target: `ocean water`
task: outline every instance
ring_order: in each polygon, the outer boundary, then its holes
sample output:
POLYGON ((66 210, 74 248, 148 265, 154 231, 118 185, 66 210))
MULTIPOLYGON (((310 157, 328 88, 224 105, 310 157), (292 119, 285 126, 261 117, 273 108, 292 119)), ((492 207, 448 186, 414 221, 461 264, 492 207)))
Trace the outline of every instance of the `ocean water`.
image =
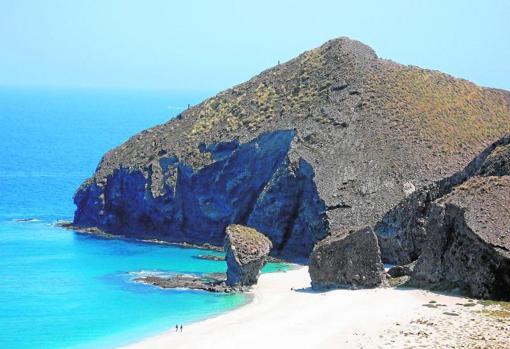
MULTIPOLYGON (((133 278, 149 272, 172 273, 197 273, 226 271, 225 263, 192 258, 204 251, 115 239, 103 239, 53 227, 55 221, 72 219, 74 208, 72 201, 73 193, 82 181, 92 174, 102 155, 138 131, 166 121, 190 104, 194 104, 206 97, 205 93, 24 88, 0 88, 0 348, 109 348, 135 341, 171 328, 178 324, 186 324, 233 309, 247 301, 244 295, 226 295, 184 290, 165 290, 132 282, 133 278)), ((268 265, 264 271, 278 270, 282 265, 268 265)))

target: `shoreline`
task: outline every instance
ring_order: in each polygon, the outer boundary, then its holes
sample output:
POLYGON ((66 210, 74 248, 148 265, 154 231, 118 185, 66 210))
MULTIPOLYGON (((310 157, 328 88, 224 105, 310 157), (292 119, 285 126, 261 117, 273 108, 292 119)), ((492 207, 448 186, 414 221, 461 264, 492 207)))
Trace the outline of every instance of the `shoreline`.
POLYGON ((223 252, 223 247, 212 245, 208 243, 200 244, 195 244, 184 242, 176 242, 154 239, 144 239, 129 237, 124 235, 120 235, 109 233, 96 227, 82 227, 73 225, 71 221, 58 221, 52 224, 56 227, 76 232, 76 233, 94 236, 105 239, 116 239, 135 242, 139 242, 152 244, 167 245, 176 247, 197 249, 209 251, 223 252))
MULTIPOLYGON (((176 242, 154 239, 145 239, 129 237, 124 235, 118 235, 107 232, 96 227, 81 227, 73 225, 71 221, 62 220, 51 223, 54 227, 72 231, 81 234, 88 235, 104 239, 115 239, 133 242, 170 246, 174 247, 194 249, 217 252, 224 252, 223 246, 218 246, 207 243, 201 244, 196 244, 185 242, 176 242)), ((267 263, 281 263, 303 265, 293 261, 288 261, 272 256, 268 256, 267 263)))
POLYGON ((185 326, 182 333, 176 333, 171 330, 123 347, 130 349, 163 348, 208 348, 213 343, 221 343, 222 348, 292 347, 297 348, 348 348, 441 347, 446 347, 453 341, 454 346, 466 348, 489 343, 499 348, 506 348, 505 343, 510 343, 510 332, 502 333, 502 326, 510 330, 510 319, 506 322, 483 315, 484 305, 464 297, 438 293, 417 289, 380 288, 356 290, 333 290, 325 292, 314 291, 309 288, 308 268, 303 266, 289 271, 261 275, 258 283, 250 293, 253 298, 244 305, 226 313, 185 326))

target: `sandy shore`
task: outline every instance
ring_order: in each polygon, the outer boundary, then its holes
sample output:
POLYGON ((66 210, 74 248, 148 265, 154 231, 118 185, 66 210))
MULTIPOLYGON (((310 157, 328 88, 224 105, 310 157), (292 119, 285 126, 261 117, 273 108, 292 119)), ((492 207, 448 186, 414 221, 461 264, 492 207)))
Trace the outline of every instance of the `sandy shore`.
POLYGON ((510 348, 510 318, 501 318, 486 315, 488 307, 462 297, 448 296, 421 290, 402 289, 338 290, 321 293, 312 292, 309 288, 310 281, 306 266, 296 270, 262 275, 257 286, 253 289, 254 300, 249 304, 226 314, 185 327, 183 333, 168 332, 132 345, 127 348, 280 348, 488 348, 510 348))

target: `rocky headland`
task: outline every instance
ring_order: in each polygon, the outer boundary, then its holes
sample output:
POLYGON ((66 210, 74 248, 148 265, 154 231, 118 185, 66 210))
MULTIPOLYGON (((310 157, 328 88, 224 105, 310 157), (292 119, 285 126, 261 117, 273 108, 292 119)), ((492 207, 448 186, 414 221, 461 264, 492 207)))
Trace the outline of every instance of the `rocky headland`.
POLYGON ((502 202, 481 199, 478 209, 485 207, 488 217, 501 219, 501 223, 476 225, 461 213, 477 209, 453 198, 461 191, 476 190, 469 184, 485 180, 484 189, 496 185, 501 200, 509 195, 504 179, 491 179, 487 176, 508 176, 510 133, 510 92, 480 87, 470 82, 438 72, 400 64, 379 58, 369 46, 346 38, 336 39, 266 71, 187 110, 167 123, 142 132, 105 154, 94 175, 81 185, 74 198, 77 208, 72 226, 87 229, 95 229, 122 236, 182 243, 223 245, 227 226, 237 224, 253 228, 267 236, 271 243, 270 255, 307 264, 309 256, 313 285, 371 287, 385 284, 381 262, 404 266, 417 261, 416 269, 405 271, 421 281, 442 283, 445 279, 479 297, 499 297, 508 277, 503 247, 493 247, 495 237, 509 238, 508 220, 495 209, 502 202), (473 270, 458 268, 457 263, 465 263, 463 256, 452 256, 462 242, 477 241, 476 247, 460 251, 485 266, 473 282, 493 284, 483 288, 459 286, 457 277, 473 270), (451 255, 445 260, 444 247, 451 255), (481 260, 481 252, 490 254, 481 260))

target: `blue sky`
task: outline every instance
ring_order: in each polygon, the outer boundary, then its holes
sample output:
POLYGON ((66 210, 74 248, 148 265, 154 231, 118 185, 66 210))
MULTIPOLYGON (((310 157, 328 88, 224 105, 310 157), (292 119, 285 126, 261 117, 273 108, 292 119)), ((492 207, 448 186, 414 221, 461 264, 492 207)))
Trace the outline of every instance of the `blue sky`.
POLYGON ((372 46, 380 56, 404 63, 440 70, 484 85, 510 89, 510 0, 421 1, 404 0, 366 1, 273 1, 260 0, 245 2, 240 1, 102 0, 75 1, 37 0, 0 0, 0 85, 34 85, 112 87, 180 90, 218 91, 246 80, 262 70, 289 59, 334 37, 348 36, 372 46))

